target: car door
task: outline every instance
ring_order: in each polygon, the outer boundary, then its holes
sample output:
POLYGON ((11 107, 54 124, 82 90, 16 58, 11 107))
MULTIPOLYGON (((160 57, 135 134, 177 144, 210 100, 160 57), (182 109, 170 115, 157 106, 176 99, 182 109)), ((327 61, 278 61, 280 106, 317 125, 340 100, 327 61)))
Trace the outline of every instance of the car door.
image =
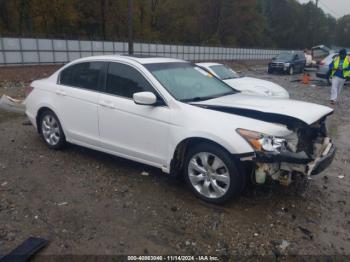
POLYGON ((293 64, 294 70, 295 72, 299 72, 300 68, 299 62, 299 58, 297 54, 296 53, 293 57, 293 64))
POLYGON ((169 108, 160 97, 150 83, 139 70, 130 65, 116 62, 110 62, 106 73, 106 83, 104 93, 100 95, 98 108, 100 137, 102 146, 118 155, 122 156, 145 163, 160 167, 166 165, 166 158, 168 151, 169 123, 170 117, 170 112, 169 108), (148 91, 152 92, 158 97, 161 102, 157 106, 139 105, 134 102, 132 98, 134 93, 148 91))
POLYGON ((96 61, 97 62, 84 62, 75 64, 66 68, 60 73, 58 87, 56 91, 57 99, 59 100, 60 112, 67 138, 69 141, 77 143, 87 145, 99 146, 98 112, 98 102, 102 81, 102 68, 108 63, 96 61))

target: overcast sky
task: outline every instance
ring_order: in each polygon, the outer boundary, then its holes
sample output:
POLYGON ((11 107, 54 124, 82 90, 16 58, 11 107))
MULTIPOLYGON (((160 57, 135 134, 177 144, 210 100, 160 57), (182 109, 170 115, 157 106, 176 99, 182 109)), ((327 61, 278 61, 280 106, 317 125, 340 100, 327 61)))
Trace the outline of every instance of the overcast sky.
MULTIPOLYGON (((321 7, 325 12, 330 14, 336 17, 337 18, 341 17, 347 14, 350 14, 350 1, 348 0, 319 0, 319 7, 321 7)), ((304 3, 310 2, 310 0, 299 0, 299 2, 304 3)), ((315 3, 317 1, 315 0, 311 0, 315 3)))

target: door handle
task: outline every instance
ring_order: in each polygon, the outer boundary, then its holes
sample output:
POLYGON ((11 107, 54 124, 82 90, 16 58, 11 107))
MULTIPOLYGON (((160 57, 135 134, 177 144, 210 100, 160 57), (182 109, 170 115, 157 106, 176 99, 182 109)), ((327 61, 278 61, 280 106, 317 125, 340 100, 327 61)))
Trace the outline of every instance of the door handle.
POLYGON ((65 92, 61 90, 56 90, 56 93, 57 95, 66 96, 66 92, 65 92))
POLYGON ((115 108, 112 102, 109 102, 104 101, 100 102, 99 106, 100 104, 100 106, 112 109, 116 109, 115 108))

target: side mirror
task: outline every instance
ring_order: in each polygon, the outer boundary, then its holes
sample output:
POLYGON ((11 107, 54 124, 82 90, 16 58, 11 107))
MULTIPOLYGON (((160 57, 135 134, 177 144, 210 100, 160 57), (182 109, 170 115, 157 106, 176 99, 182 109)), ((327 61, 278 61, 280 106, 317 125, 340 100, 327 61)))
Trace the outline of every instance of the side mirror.
POLYGON ((157 98, 155 94, 151 92, 138 92, 133 94, 133 99, 136 104, 141 105, 155 105, 157 102, 157 98))

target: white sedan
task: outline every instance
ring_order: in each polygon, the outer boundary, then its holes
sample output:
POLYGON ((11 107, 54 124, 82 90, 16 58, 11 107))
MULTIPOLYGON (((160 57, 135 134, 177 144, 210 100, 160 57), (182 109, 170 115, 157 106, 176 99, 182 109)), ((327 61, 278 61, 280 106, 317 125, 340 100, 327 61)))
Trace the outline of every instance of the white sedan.
POLYGON ((245 94, 274 97, 275 98, 282 98, 289 99, 289 94, 284 88, 277 84, 272 82, 255 78, 249 77, 241 76, 231 68, 225 65, 217 63, 197 63, 197 65, 203 68, 223 81, 235 89, 240 91, 245 94))
POLYGON ((192 191, 203 200, 215 203, 221 203, 240 193, 248 182, 253 181, 260 184, 274 180, 284 185, 292 183, 299 177, 307 178, 320 172, 330 165, 336 150, 327 135, 326 119, 333 111, 330 107, 286 99, 272 99, 268 97, 250 96, 239 93, 201 68, 183 60, 164 58, 145 58, 111 55, 84 58, 71 62, 46 79, 34 81, 25 102, 27 115, 48 147, 52 149, 61 149, 68 142, 129 159, 162 169, 165 173, 184 177, 192 191))

